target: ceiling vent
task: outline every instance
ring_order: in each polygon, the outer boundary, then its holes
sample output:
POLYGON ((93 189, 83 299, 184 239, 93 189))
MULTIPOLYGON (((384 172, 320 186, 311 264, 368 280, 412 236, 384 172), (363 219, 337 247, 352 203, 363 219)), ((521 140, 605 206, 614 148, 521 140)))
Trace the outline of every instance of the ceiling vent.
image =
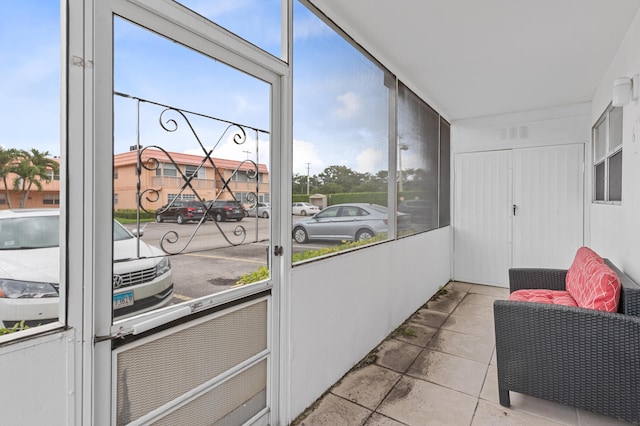
POLYGON ((499 140, 510 140, 529 139, 531 136, 531 125, 522 125, 520 126, 511 126, 513 127, 499 129, 499 140))

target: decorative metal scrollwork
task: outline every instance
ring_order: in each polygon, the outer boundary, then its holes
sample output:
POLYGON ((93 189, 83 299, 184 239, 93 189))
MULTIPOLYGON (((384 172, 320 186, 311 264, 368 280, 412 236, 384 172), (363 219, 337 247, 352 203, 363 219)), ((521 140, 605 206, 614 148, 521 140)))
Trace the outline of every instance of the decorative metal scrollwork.
MULTIPOLYGON (((198 165, 187 173, 170 152, 158 145, 146 145, 143 149, 138 143, 136 172, 137 178, 137 205, 139 210, 159 217, 187 195, 189 199, 202 206, 204 213, 189 235, 182 235, 175 230, 168 231, 161 237, 159 245, 166 254, 179 254, 189 250, 209 249, 205 247, 197 247, 194 240, 204 223, 211 218, 211 212, 215 202, 222 199, 233 201, 242 206, 241 201, 247 204, 247 210, 256 209, 258 200, 257 185, 259 175, 258 162, 248 159, 239 162, 227 179, 212 155, 222 141, 229 139, 238 146, 244 144, 247 140, 246 126, 212 117, 207 117, 202 115, 140 99, 134 97, 139 103, 148 103, 165 108, 160 112, 158 120, 160 127, 168 134, 177 133, 184 125, 188 134, 202 151, 202 159, 198 165), (152 210, 145 206, 156 204, 160 200, 162 187, 148 187, 141 182, 142 170, 158 171, 163 164, 171 164, 180 183, 177 193, 170 196, 166 205, 152 210), (207 148, 189 118, 190 114, 228 124, 211 149, 207 148), (196 178, 203 167, 212 168, 216 182, 220 182, 220 189, 216 185, 214 199, 207 200, 198 192, 196 178), (243 200, 239 200, 230 184, 241 173, 247 174, 243 181, 256 181, 256 192, 251 191, 246 194, 243 200)), ((234 246, 243 244, 247 236, 247 230, 243 225, 237 224, 231 232, 225 230, 214 220, 217 230, 228 244, 234 246)))

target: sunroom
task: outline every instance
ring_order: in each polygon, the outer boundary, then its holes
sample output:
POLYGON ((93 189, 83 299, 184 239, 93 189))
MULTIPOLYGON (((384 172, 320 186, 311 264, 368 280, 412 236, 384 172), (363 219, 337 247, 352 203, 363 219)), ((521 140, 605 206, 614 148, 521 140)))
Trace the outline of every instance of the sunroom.
MULTIPOLYGON (((273 424, 290 424, 447 284, 502 294, 508 286, 508 269, 515 267, 568 268, 578 247, 589 246, 635 280, 640 280, 640 246, 637 133, 640 122, 640 0, 515 2, 429 1, 250 0, 239 2, 184 0, 71 0, 53 1, 9 1, 0 20, 0 62, 2 105, 0 224, 0 290, 2 395, 7 402, 1 418, 9 424, 273 424), (223 200, 245 210, 245 217, 213 220, 212 208, 223 200), (136 152, 136 172, 117 173, 113 156, 136 152), (158 212, 189 203, 188 218, 155 222, 158 212), (316 217, 292 211, 292 202, 325 202, 316 217), (45 230, 58 229, 56 242, 36 247, 35 238, 45 230), (327 234, 314 234, 322 222, 333 227, 327 234), (235 171, 220 173, 224 162, 238 165, 235 171), (177 157, 202 158, 184 167, 177 157), (343 210, 356 218, 338 223, 343 210), (8 237, 10 220, 19 231, 8 237)), ((366 424, 403 419, 367 414, 366 424)))

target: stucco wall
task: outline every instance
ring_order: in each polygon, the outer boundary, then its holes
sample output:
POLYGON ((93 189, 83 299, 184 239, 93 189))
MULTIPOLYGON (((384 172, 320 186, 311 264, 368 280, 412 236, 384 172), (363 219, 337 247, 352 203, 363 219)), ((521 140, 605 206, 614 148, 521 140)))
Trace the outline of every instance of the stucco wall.
MULTIPOLYGON (((591 205, 591 246, 604 257, 608 257, 636 281, 640 281, 640 219, 640 98, 623 107, 623 154, 622 201, 621 205, 591 205)), ((634 19, 616 55, 602 79, 591 103, 591 126, 595 123, 612 100, 613 81, 620 77, 631 77, 636 74, 640 74, 640 13, 634 19)))
POLYGON ((295 267, 292 272, 290 307, 290 414, 293 419, 310 405, 381 341, 450 280, 451 229, 447 227, 430 232, 323 260, 295 267))

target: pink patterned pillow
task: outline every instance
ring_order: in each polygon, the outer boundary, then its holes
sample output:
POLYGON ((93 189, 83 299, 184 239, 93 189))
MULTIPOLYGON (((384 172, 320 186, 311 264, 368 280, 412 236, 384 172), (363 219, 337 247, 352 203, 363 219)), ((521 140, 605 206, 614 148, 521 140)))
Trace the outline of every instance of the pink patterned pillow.
POLYGON ((569 291, 575 298, 575 293, 582 292, 581 288, 585 285, 585 281, 591 273, 591 268, 596 265, 604 263, 603 259, 591 249, 587 247, 580 247, 577 251, 573 262, 566 275, 566 286, 565 290, 569 291))
POLYGON ((570 289, 569 292, 580 307, 593 309, 610 312, 617 312, 620 295, 620 280, 616 273, 604 263, 599 263, 592 261, 587 264, 586 268, 587 274, 584 279, 584 284, 570 289))
POLYGON ((578 306, 575 300, 567 291, 563 291, 540 289, 536 289, 532 290, 528 289, 521 289, 523 290, 518 290, 510 294, 508 300, 529 302, 533 302, 550 304, 572 306, 578 306))

